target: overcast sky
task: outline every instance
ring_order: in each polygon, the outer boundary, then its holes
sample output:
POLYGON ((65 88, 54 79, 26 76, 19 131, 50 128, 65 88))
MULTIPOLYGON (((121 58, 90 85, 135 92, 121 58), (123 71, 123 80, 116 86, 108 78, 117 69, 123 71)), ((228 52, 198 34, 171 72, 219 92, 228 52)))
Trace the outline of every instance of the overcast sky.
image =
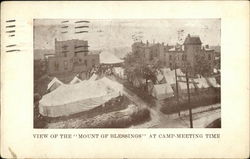
POLYGON ((200 37, 203 44, 216 45, 220 45, 220 31, 221 33, 220 19, 155 19, 125 20, 118 19, 108 20, 90 20, 89 19, 90 23, 75 23, 78 19, 72 19, 67 23, 63 24, 62 21, 67 19, 54 20, 50 19, 38 19, 34 21, 34 45, 35 49, 54 49, 54 41, 56 37, 59 40, 77 39, 88 40, 90 48, 90 50, 102 49, 102 50, 119 47, 130 47, 134 41, 132 37, 133 35, 140 36, 142 41, 157 42, 168 44, 176 44, 178 41, 178 30, 179 31, 183 30, 179 36, 182 41, 186 36, 188 34, 201 36, 200 37), (81 26, 83 25, 88 25, 90 28, 75 29, 76 26, 81 26), (83 31, 88 30, 88 33, 75 34, 75 31, 83 31), (68 28, 60 28, 66 24, 67 24, 68 28), (63 31, 69 31, 65 34, 62 34, 63 31))

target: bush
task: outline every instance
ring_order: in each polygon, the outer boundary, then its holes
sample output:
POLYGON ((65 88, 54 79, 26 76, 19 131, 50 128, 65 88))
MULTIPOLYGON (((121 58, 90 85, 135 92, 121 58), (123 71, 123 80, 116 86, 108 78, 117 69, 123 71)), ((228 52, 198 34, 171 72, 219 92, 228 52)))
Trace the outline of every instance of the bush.
POLYGON ((164 107, 163 105, 160 110, 164 113, 167 114, 177 113, 184 110, 187 110, 189 107, 194 108, 201 106, 206 106, 218 103, 222 102, 221 101, 220 94, 220 90, 216 89, 210 89, 203 92, 197 93, 191 95, 191 101, 189 106, 188 101, 188 100, 187 96, 183 96, 179 99, 179 103, 178 104, 176 99, 165 101, 164 107))

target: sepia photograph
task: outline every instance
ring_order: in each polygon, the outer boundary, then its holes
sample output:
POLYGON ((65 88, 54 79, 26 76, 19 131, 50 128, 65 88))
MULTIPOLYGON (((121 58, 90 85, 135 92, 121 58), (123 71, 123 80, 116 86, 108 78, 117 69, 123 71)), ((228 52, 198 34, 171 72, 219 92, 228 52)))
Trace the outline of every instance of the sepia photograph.
POLYGON ((41 129, 71 129, 94 128, 197 128, 221 128, 221 19, 33 19, 33 46, 34 50, 33 73, 34 78, 33 103, 33 127, 41 129))

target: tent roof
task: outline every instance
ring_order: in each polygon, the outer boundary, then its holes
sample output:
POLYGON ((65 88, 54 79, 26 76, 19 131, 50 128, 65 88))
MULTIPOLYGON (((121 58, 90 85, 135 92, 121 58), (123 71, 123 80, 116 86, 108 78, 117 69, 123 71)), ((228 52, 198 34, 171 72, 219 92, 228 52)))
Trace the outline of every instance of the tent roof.
POLYGON ((48 85, 47 90, 51 88, 51 87, 54 83, 58 83, 59 85, 63 85, 63 81, 62 83, 59 79, 58 80, 55 76, 50 83, 48 85))
POLYGON ((209 88, 209 86, 205 78, 201 77, 203 78, 197 78, 193 80, 199 84, 194 84, 199 88, 209 88))
POLYGON ((102 53, 101 51, 100 58, 100 63, 103 64, 113 64, 122 63, 125 61, 123 60, 122 60, 115 56, 113 53, 104 51, 102 53))
POLYGON ((192 44, 190 45, 195 44, 202 44, 202 43, 199 36, 192 36, 188 35, 185 40, 184 43, 184 45, 187 45, 192 44))
POLYGON ((75 84, 81 82, 81 80, 76 76, 75 76, 70 83, 71 84, 75 84))
POLYGON ((161 73, 158 73, 156 77, 158 82, 162 81, 164 77, 161 73))
POLYGON ((174 71, 170 71, 165 73, 164 74, 165 79, 168 84, 172 84, 176 83, 175 76, 175 72, 174 71))
POLYGON ((208 83, 213 87, 217 87, 216 88, 220 87, 220 86, 216 81, 215 77, 211 77, 207 78, 208 83))
POLYGON ((120 84, 105 77, 101 79, 96 81, 84 81, 77 83, 73 85, 63 85, 54 91, 43 96, 39 103, 46 106, 54 106, 66 104, 75 102, 87 99, 95 98, 104 96, 111 92, 116 91, 123 91, 120 89, 124 88, 120 84))
POLYGON ((171 86, 169 85, 171 84, 165 84, 167 83, 163 84, 160 84, 154 85, 154 88, 157 94, 161 94, 172 93, 174 92, 171 86))
MULTIPOLYGON (((182 90, 187 90, 187 84, 183 82, 178 82, 178 88, 182 90)), ((194 84, 189 82, 189 89, 195 89, 195 88, 194 84)))
POLYGON ((163 74, 167 73, 171 71, 171 69, 169 68, 164 67, 164 68, 161 69, 161 70, 163 74))
POLYGON ((98 76, 94 73, 90 78, 89 81, 95 81, 96 80, 98 76))

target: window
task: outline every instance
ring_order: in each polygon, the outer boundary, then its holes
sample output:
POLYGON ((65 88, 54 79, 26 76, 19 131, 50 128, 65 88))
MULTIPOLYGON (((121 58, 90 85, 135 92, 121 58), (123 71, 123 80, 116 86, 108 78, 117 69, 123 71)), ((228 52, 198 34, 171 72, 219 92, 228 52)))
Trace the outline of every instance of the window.
POLYGON ((55 62, 55 71, 58 71, 59 67, 59 66, 58 62, 55 62))
POLYGON ((169 55, 169 59, 172 60, 172 55, 169 55))
POLYGON ((86 67, 87 65, 87 60, 84 60, 84 63, 86 67))
POLYGON ((182 61, 185 61, 185 55, 182 55, 182 61))
POLYGON ((85 51, 84 56, 87 56, 87 52, 86 53, 85 51))
POLYGON ((64 61, 64 69, 67 70, 68 66, 68 62, 66 61, 64 61))
POLYGON ((95 59, 92 59, 92 67, 96 66, 95 65, 95 59))
POLYGON ((79 63, 83 62, 82 61, 81 57, 80 59, 79 57, 79 63))

